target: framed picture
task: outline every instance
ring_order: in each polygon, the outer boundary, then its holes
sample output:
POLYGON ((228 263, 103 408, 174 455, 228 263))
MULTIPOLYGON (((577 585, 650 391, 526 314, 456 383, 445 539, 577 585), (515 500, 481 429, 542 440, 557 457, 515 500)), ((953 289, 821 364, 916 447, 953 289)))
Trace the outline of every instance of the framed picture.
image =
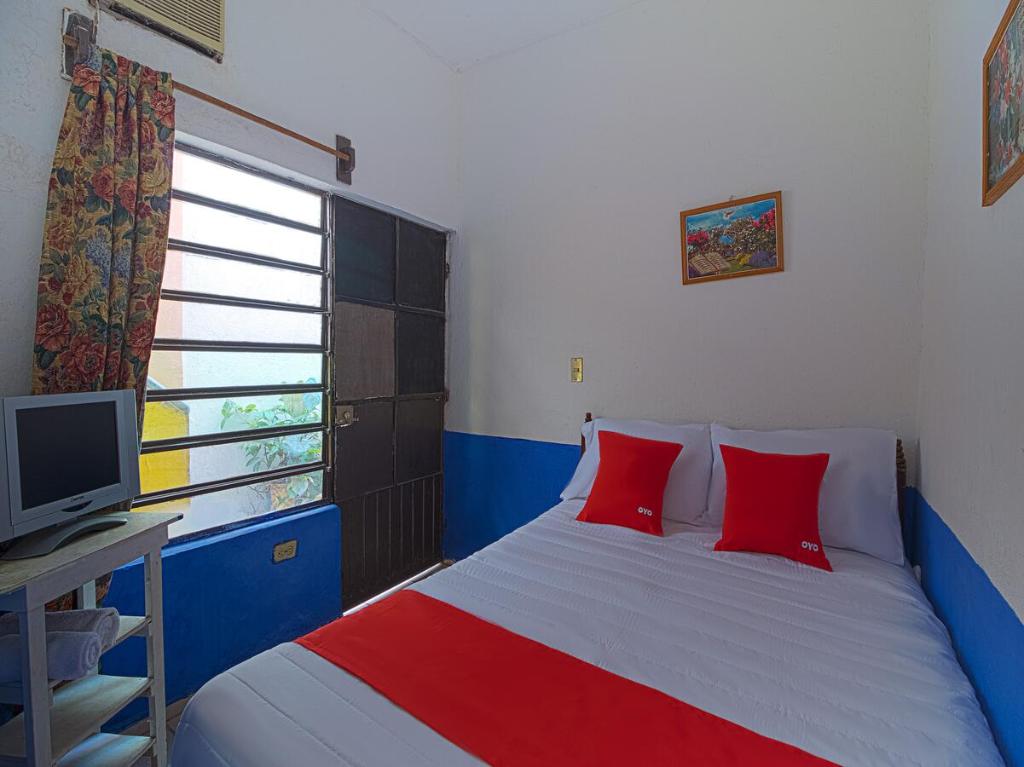
POLYGON ((681 212, 680 217, 682 248, 682 283, 687 284, 784 271, 782 192, 768 193, 681 212))
POLYGON ((1020 0, 1011 0, 984 59, 983 172, 983 206, 991 206, 1024 175, 1024 3, 1020 0))

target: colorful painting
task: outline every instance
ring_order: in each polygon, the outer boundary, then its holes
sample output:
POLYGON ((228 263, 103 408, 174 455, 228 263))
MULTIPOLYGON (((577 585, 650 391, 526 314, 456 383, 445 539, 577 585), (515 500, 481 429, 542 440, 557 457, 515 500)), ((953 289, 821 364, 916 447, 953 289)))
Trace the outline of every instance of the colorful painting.
POLYGON ((744 198, 680 213, 682 242, 683 280, 684 284, 783 271, 782 199, 781 191, 770 194, 744 198))
POLYGON ((985 83, 984 152, 985 160, 983 205, 992 205, 1024 175, 1024 4, 1019 0, 1012 0, 988 51, 984 61, 985 83))

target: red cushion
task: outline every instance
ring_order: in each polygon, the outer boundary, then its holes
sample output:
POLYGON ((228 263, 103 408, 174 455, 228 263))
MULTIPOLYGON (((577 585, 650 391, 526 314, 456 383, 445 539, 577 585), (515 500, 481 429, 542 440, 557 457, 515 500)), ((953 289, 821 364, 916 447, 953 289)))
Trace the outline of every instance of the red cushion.
POLYGON ((722 538, 715 546, 715 551, 745 551, 774 554, 828 571, 833 570, 824 552, 819 530, 818 509, 820 488, 829 460, 829 454, 789 455, 762 453, 722 444, 720 448, 726 472, 726 495, 722 538))
POLYGON ((599 431, 598 436, 600 459, 598 471, 590 494, 583 509, 577 517, 579 521, 623 526, 654 535, 662 536, 662 504, 669 473, 683 446, 679 444, 639 438, 615 432, 599 431))

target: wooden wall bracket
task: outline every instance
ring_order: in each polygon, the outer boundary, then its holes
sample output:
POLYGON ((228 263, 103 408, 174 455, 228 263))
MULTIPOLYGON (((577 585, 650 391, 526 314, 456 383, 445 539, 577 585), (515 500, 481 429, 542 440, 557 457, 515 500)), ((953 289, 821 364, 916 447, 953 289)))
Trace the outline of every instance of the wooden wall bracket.
POLYGON ((352 185, 352 174, 355 168, 356 160, 356 153, 350 139, 341 135, 336 135, 336 149, 340 151, 345 151, 349 157, 348 161, 338 156, 336 174, 339 181, 348 185, 352 185))
POLYGON ((75 65, 87 59, 96 41, 96 23, 94 19, 84 14, 73 12, 68 9, 64 9, 62 24, 62 44, 61 75, 68 79, 72 79, 75 65))

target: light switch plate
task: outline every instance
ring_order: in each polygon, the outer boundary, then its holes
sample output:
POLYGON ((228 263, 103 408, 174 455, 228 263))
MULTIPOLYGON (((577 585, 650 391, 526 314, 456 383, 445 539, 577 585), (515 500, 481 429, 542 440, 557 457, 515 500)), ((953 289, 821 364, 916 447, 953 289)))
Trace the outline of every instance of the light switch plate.
POLYGON ((293 539, 276 544, 273 549, 273 563, 277 564, 295 557, 297 553, 297 539, 293 539))
POLYGON ((583 380, 583 357, 571 357, 570 372, 570 381, 573 383, 581 383, 583 380))

